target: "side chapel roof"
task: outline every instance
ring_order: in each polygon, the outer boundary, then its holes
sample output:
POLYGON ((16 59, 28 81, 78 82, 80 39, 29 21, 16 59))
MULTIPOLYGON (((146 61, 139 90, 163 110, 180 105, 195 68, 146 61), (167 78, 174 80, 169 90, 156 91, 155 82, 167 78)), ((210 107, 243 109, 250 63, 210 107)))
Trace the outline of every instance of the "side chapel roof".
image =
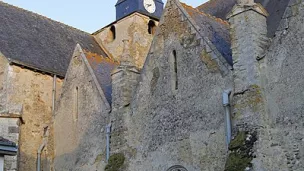
MULTIPOLYGON (((267 19, 268 31, 268 37, 273 37, 280 23, 282 17, 287 7, 290 0, 255 0, 256 3, 259 3, 263 5, 266 9, 269 14, 269 15, 267 19)), ((209 1, 197 7, 197 9, 201 11, 209 14, 222 19, 225 20, 228 13, 232 10, 233 6, 237 3, 237 0, 209 0, 209 1)))
POLYGON ((111 72, 115 67, 119 65, 119 63, 112 58, 107 56, 104 56, 94 53, 84 50, 84 53, 95 75, 98 82, 101 87, 106 98, 109 104, 111 105, 112 101, 112 87, 111 72))
POLYGON ((106 56, 105 52, 100 47, 95 40, 92 35, 48 18, 25 10, 5 3, 0 1, 0 52, 12 62, 18 64, 45 72, 58 75, 64 77, 73 53, 76 44, 80 44, 85 49, 91 52, 105 56, 106 56))

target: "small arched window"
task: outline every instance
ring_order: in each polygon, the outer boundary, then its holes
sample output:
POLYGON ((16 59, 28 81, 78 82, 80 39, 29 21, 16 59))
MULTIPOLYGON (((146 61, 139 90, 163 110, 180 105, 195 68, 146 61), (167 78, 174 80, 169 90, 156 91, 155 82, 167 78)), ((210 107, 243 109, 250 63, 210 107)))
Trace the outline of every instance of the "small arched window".
POLYGON ((74 109, 73 114, 73 118, 75 122, 78 120, 78 109, 79 101, 78 103, 79 97, 78 92, 78 88, 77 86, 74 90, 74 105, 73 103, 74 109))
POLYGON ((166 171, 186 171, 188 170, 184 167, 179 165, 176 165, 171 167, 166 171))
POLYGON ((154 35, 156 31, 156 25, 154 21, 152 20, 150 20, 148 24, 148 33, 152 35, 154 35))
POLYGON ((170 56, 169 63, 170 61, 171 80, 172 90, 173 91, 174 91, 178 89, 178 72, 177 59, 177 55, 176 50, 173 50, 170 56))
POLYGON ((116 29, 114 25, 113 24, 110 28, 110 38, 112 41, 116 39, 116 29))

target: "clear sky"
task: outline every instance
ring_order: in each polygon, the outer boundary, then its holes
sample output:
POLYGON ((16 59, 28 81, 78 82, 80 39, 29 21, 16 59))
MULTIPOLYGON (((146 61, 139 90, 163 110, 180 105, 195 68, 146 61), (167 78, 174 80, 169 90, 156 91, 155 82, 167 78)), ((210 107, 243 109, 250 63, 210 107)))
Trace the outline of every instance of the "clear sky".
MULTIPOLYGON (((115 4, 118 0, 56 0, 3 0, 4 2, 26 9, 53 19, 82 30, 91 33, 109 24, 115 20, 115 4)), ((208 0, 180 0, 194 7, 195 7, 207 1, 208 0)), ((168 0, 163 0, 164 4, 168 0)))

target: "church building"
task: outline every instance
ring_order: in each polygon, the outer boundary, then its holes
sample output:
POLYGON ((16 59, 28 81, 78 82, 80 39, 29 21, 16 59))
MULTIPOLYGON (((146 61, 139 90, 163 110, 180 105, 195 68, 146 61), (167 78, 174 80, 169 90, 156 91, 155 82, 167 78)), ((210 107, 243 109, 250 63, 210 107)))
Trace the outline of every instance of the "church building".
POLYGON ((91 34, 82 31, 45 17, 5 3, 0 1, 0 171, 127 171, 302 171, 304 167, 304 56, 302 52, 304 41, 304 0, 211 0, 195 8, 177 0, 167 0, 165 5, 162 0, 118 0, 116 4, 116 20, 91 34))

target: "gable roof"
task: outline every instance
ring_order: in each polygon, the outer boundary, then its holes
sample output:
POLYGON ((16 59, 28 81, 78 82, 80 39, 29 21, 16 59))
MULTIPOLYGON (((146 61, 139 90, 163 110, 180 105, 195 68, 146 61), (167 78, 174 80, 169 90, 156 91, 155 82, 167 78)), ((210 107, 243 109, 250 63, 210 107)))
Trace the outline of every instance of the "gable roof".
MULTIPOLYGON (((259 3, 263 5, 266 9, 269 14, 268 18, 267 19, 268 37, 273 37, 280 23, 282 17, 287 7, 290 0, 255 0, 256 3, 259 3)), ((219 18, 226 20, 226 18, 227 14, 231 11, 233 7, 237 2, 237 0, 209 0, 209 1, 197 7, 197 9, 204 12, 219 18)))
POLYGON ((12 62, 48 73, 55 74, 64 77, 66 72, 75 47, 77 43, 85 49, 101 55, 105 55, 105 53, 90 34, 79 30, 58 22, 34 13, 22 9, 5 3, 0 1, 0 52, 12 62))
POLYGON ((203 36, 208 37, 208 38, 213 44, 216 48, 231 66, 232 66, 232 57, 231 44, 229 30, 229 24, 225 21, 200 11, 197 9, 187 5, 188 4, 182 3, 181 3, 183 7, 187 12, 190 16, 200 28, 200 32, 201 32, 203 36))
POLYGON ((107 100, 110 105, 112 104, 112 85, 111 72, 115 67, 119 65, 119 63, 113 60, 114 59, 106 56, 102 56, 98 54, 94 53, 84 50, 84 53, 88 62, 91 67, 102 90, 107 100))

